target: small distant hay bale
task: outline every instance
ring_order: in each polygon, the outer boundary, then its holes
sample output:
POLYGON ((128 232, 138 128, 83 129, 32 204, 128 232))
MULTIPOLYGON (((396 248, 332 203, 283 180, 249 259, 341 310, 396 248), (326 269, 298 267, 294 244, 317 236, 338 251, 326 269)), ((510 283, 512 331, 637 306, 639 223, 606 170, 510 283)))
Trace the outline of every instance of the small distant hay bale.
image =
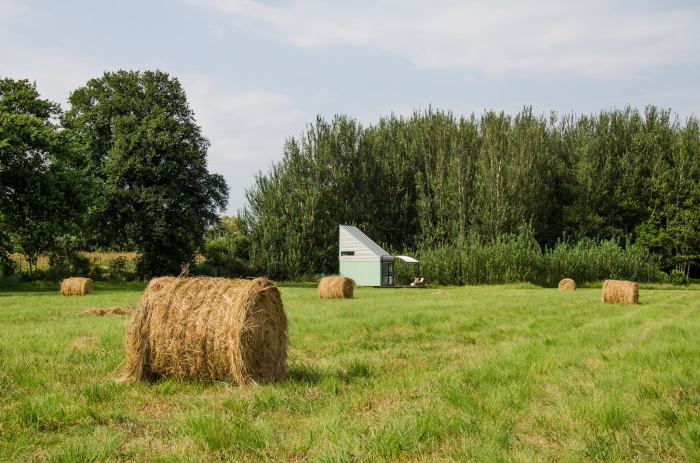
POLYGON ((565 278, 560 281, 558 285, 558 289, 562 291, 575 291, 576 289, 576 284, 574 280, 569 278, 565 278))
POLYGON ((637 304, 639 301, 639 290, 637 282, 618 280, 605 280, 602 289, 602 303, 616 303, 637 304))
POLYGON ((90 316, 95 316, 118 315, 132 315, 135 310, 135 307, 117 307, 103 308, 93 307, 95 308, 90 308, 85 311, 84 314, 90 316))
POLYGON ((166 377, 182 380, 229 381, 239 385, 257 382, 270 382, 285 378, 287 371, 287 321, 279 291, 269 279, 240 280, 217 278, 162 277, 153 279, 147 287, 135 312, 126 337, 127 360, 120 379, 125 382, 166 377))
POLYGON ((65 296, 80 295, 84 295, 88 294, 92 292, 92 285, 93 281, 89 278, 75 277, 65 278, 61 283, 60 288, 60 293, 65 296))
POLYGON ((350 278, 342 276, 331 276, 320 279, 318 287, 318 296, 322 299, 345 298, 352 298, 356 284, 354 280, 350 278))

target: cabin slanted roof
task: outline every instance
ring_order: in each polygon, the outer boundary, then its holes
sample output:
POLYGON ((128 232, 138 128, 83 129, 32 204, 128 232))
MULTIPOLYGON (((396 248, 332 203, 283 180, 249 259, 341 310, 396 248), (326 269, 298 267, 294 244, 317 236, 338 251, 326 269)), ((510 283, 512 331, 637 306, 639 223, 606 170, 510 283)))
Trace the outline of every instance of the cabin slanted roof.
POLYGON ((340 225, 340 228, 348 233, 355 239, 359 242, 366 248, 375 255, 380 258, 385 256, 389 256, 391 255, 373 241, 366 235, 360 230, 357 227, 349 225, 340 225))

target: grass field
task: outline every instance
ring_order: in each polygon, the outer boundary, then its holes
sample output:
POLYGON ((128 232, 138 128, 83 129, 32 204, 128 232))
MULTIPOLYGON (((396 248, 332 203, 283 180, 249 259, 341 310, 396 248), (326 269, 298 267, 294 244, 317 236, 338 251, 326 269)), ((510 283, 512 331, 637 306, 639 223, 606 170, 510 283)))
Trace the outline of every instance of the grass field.
POLYGON ((329 462, 378 461, 700 461, 700 290, 642 290, 638 306, 602 305, 598 288, 565 293, 552 289, 521 289, 513 287, 478 287, 414 290, 358 289, 354 300, 318 301, 313 287, 288 286, 281 289, 290 322, 289 379, 275 385, 236 387, 224 383, 206 384, 165 381, 131 386, 112 381, 124 357, 122 344, 127 317, 84 317, 85 307, 136 304, 143 287, 97 283, 93 296, 63 298, 54 291, 2 291, 0 299, 0 459, 10 461, 145 461, 168 462, 223 461, 306 461, 329 462))

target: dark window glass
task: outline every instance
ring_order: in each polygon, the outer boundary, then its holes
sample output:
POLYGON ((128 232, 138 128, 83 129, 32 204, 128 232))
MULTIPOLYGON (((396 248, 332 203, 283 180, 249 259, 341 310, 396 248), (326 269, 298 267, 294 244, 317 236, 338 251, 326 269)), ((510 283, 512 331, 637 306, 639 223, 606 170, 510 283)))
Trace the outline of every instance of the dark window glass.
POLYGON ((341 251, 341 255, 344 256, 354 256, 355 254, 355 252, 353 251, 341 251))

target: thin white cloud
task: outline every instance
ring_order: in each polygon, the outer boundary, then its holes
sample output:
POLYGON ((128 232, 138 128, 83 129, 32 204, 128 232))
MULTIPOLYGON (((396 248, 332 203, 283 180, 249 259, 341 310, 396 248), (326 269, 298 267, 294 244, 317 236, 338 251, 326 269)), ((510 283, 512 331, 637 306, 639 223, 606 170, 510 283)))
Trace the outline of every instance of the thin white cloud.
MULTIPOLYGON (((179 78, 185 89, 196 119, 210 143, 208 158, 210 171, 223 174, 230 188, 230 201, 228 212, 233 213, 244 205, 244 189, 252 185, 254 176, 259 171, 266 171, 272 162, 280 158, 286 137, 297 134, 310 119, 311 115, 297 108, 294 101, 284 94, 263 88, 239 88, 224 82, 216 82, 204 73, 180 73, 176 71, 170 75, 179 78)), ((103 72, 132 67, 106 63, 77 55, 52 53, 18 46, 12 42, 0 43, 0 55, 6 60, 0 72, 0 76, 35 81, 42 97, 61 103, 64 109, 68 109, 67 100, 71 91, 83 85, 91 78, 101 76, 103 72)))
POLYGON ((8 19, 13 18, 21 14, 25 13, 30 10, 26 5, 17 0, 0 0, 0 18, 8 19))
MULTIPOLYGON (((241 80, 207 61, 191 60, 186 54, 174 62, 160 56, 156 50, 125 44, 129 53, 109 53, 100 49, 60 47, 38 33, 34 42, 16 31, 42 27, 34 21, 40 7, 21 0, 0 0, 0 75, 35 80, 42 95, 65 105, 69 92, 107 70, 160 68, 181 79, 197 119, 210 141, 210 170, 223 174, 231 187, 231 212, 243 205, 243 190, 251 185, 255 173, 281 157, 284 138, 300 133, 319 111, 330 118, 336 112, 353 114, 366 124, 391 111, 406 115, 438 98, 439 107, 464 112, 490 107, 519 109, 520 104, 539 104, 528 93, 534 87, 522 76, 553 77, 567 83, 557 86, 545 99, 545 109, 590 107, 596 111, 596 105, 624 104, 629 101, 671 106, 685 114, 697 113, 697 87, 693 81, 663 70, 666 65, 687 64, 697 70, 700 38, 700 4, 673 9, 660 2, 607 1, 493 0, 424 2, 381 0, 349 0, 345 2, 241 0, 185 0, 225 18, 207 23, 208 29, 190 31, 204 53, 211 44, 217 58, 224 44, 243 34, 256 34, 303 49, 337 48, 341 55, 349 45, 382 56, 397 56, 420 69, 474 71, 457 73, 469 94, 467 103, 457 101, 459 88, 448 95, 431 95, 435 87, 407 85, 404 93, 384 95, 383 88, 347 90, 342 82, 309 85, 283 73, 269 87, 241 80), (621 78, 661 69, 669 78, 660 80, 651 73, 619 93, 621 78), (502 91, 507 84, 519 88, 517 97, 502 91), (581 75, 605 78, 590 82, 579 79, 581 75), (579 83, 584 82, 582 93, 577 95, 579 83), (599 85, 602 97, 593 93, 599 85), (567 92, 567 99, 556 93, 567 92)), ((392 64, 381 70, 398 76, 406 70, 392 64)), ((115 34, 115 25, 106 24, 105 34, 115 34)), ((256 60, 240 63, 244 66, 257 66, 256 60)), ((76 34, 77 30, 66 27, 65 34, 76 34)))
POLYGON ((56 54, 33 49, 26 49, 22 47, 5 47, 0 44, 0 53, 5 61, 0 72, 0 76, 18 79, 26 79, 35 82, 42 97, 60 103, 65 110, 70 92, 83 85, 91 78, 100 76, 106 68, 75 56, 68 59, 65 55, 61 56, 56 54))
POLYGON ((310 119, 311 115, 299 109, 291 98, 284 94, 266 89, 255 88, 249 89, 231 89, 203 74, 189 74, 182 76, 181 81, 187 93, 190 104, 205 136, 210 140, 209 160, 210 170, 223 174, 227 180, 231 191, 229 211, 233 212, 243 205, 244 190, 252 185, 255 174, 259 171, 266 171, 272 162, 280 158, 284 142, 286 138, 299 132, 310 119))
POLYGON ((302 48, 318 48, 340 45, 361 47, 373 52, 400 56, 419 68, 436 69, 471 69, 489 74, 522 73, 536 75, 562 73, 609 77, 641 72, 653 67, 700 62, 697 44, 700 40, 700 5, 672 8, 663 3, 596 0, 579 1, 541 0, 485 0, 432 2, 395 0, 328 2, 317 0, 294 0, 288 3, 274 5, 252 0, 187 0, 192 4, 214 9, 245 25, 252 22, 270 36, 302 48))
POLYGON ((39 92, 42 97, 60 103, 64 109, 71 91, 86 83, 88 79, 101 75, 104 70, 108 68, 104 62, 72 52, 57 52, 49 46, 33 46, 24 40, 20 40, 13 33, 10 25, 23 24, 31 24, 33 12, 28 3, 15 0, 0 0, 0 77, 7 77, 15 79, 26 79, 36 83, 39 92))

